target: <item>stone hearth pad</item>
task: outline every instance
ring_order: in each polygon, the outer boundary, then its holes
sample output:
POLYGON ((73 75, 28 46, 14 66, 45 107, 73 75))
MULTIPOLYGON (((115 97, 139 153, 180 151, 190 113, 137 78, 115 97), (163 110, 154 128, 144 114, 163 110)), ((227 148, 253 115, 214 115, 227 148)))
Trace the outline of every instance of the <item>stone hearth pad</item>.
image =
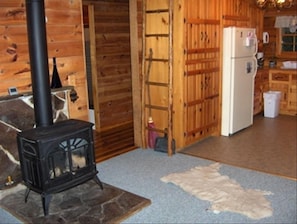
POLYGON ((103 183, 103 190, 92 180, 65 191, 59 193, 53 194, 49 206, 49 215, 45 217, 43 213, 41 198, 40 194, 31 191, 29 195, 27 203, 24 202, 25 189, 4 197, 0 202, 2 208, 6 210, 16 217, 21 221, 25 223, 85 223, 119 223, 139 211, 143 208, 151 204, 150 200, 110 185, 103 183))

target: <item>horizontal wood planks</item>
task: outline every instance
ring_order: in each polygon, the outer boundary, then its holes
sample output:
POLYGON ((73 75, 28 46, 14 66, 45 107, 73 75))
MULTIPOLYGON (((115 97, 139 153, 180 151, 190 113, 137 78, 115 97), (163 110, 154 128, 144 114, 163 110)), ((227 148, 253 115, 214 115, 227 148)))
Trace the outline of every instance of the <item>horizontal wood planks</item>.
POLYGON ((94 96, 95 102, 93 102, 98 104, 97 109, 98 111, 96 119, 99 125, 98 130, 105 129, 125 123, 133 121, 132 83, 131 65, 130 42, 129 0, 117 0, 113 1, 85 1, 93 6, 93 21, 94 35, 95 47, 96 73, 93 79, 96 96, 94 96))
POLYGON ((136 149, 134 145, 133 128, 133 123, 128 123, 124 124, 108 130, 104 130, 99 132, 98 131, 94 131, 93 137, 94 135, 95 158, 97 163, 113 157, 128 151, 136 149))
MULTIPOLYGON (((52 58, 56 56, 59 74, 63 85, 73 85, 79 97, 77 101, 69 103, 70 117, 88 120, 88 112, 85 71, 83 37, 81 7, 81 0, 66 1, 54 0, 45 0, 45 6, 48 49, 50 81, 52 70, 52 58)), ((7 91, 9 87, 13 86, 17 87, 19 93, 31 91, 31 80, 30 65, 28 47, 26 20, 25 0, 0 1, 0 86, 0 96, 7 95, 7 91)))

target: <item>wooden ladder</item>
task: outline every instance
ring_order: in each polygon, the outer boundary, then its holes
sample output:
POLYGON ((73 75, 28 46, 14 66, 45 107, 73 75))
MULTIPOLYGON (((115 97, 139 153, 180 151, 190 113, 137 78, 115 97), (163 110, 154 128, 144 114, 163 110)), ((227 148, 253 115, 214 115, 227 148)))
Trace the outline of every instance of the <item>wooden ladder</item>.
POLYGON ((167 147, 168 145, 167 152, 170 157, 173 153, 172 147, 173 135, 172 137, 173 127, 172 111, 173 105, 173 54, 172 50, 173 34, 173 0, 161 0, 155 1, 147 0, 143 0, 143 49, 142 66, 143 82, 142 80, 143 112, 142 118, 143 126, 143 145, 148 146, 147 141, 149 131, 155 131, 159 134, 166 134, 168 138, 167 147), (148 125, 148 119, 151 115, 156 126, 152 130, 148 125))

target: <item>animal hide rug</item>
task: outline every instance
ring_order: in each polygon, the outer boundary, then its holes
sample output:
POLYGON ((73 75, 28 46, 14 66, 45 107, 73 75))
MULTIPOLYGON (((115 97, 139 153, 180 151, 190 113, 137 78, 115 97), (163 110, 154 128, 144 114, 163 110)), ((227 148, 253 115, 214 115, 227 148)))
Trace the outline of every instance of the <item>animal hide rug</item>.
POLYGON ((162 177, 161 180, 166 183, 170 182, 180 187, 185 191, 193 195, 202 200, 210 201, 212 205, 211 209, 216 213, 224 211, 239 213, 253 219, 259 219, 271 216, 272 212, 271 203, 263 196, 272 194, 271 192, 251 189, 244 189, 240 184, 226 176, 220 174, 219 171, 221 165, 218 162, 205 167, 196 167, 182 173, 175 173, 162 177))

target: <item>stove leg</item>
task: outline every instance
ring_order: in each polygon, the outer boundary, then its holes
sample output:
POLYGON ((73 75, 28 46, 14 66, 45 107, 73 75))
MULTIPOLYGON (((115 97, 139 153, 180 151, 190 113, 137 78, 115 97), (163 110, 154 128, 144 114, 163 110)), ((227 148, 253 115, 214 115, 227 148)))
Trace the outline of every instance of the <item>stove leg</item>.
POLYGON ((31 189, 27 188, 25 194, 25 203, 27 203, 28 195, 29 197, 30 190, 31 189))
POLYGON ((93 179, 100 187, 102 191, 103 190, 103 186, 102 183, 97 175, 95 175, 93 179))
POLYGON ((49 204, 51 199, 51 195, 49 194, 43 194, 41 195, 42 199, 42 202, 43 206, 44 216, 47 216, 49 211, 49 204))

